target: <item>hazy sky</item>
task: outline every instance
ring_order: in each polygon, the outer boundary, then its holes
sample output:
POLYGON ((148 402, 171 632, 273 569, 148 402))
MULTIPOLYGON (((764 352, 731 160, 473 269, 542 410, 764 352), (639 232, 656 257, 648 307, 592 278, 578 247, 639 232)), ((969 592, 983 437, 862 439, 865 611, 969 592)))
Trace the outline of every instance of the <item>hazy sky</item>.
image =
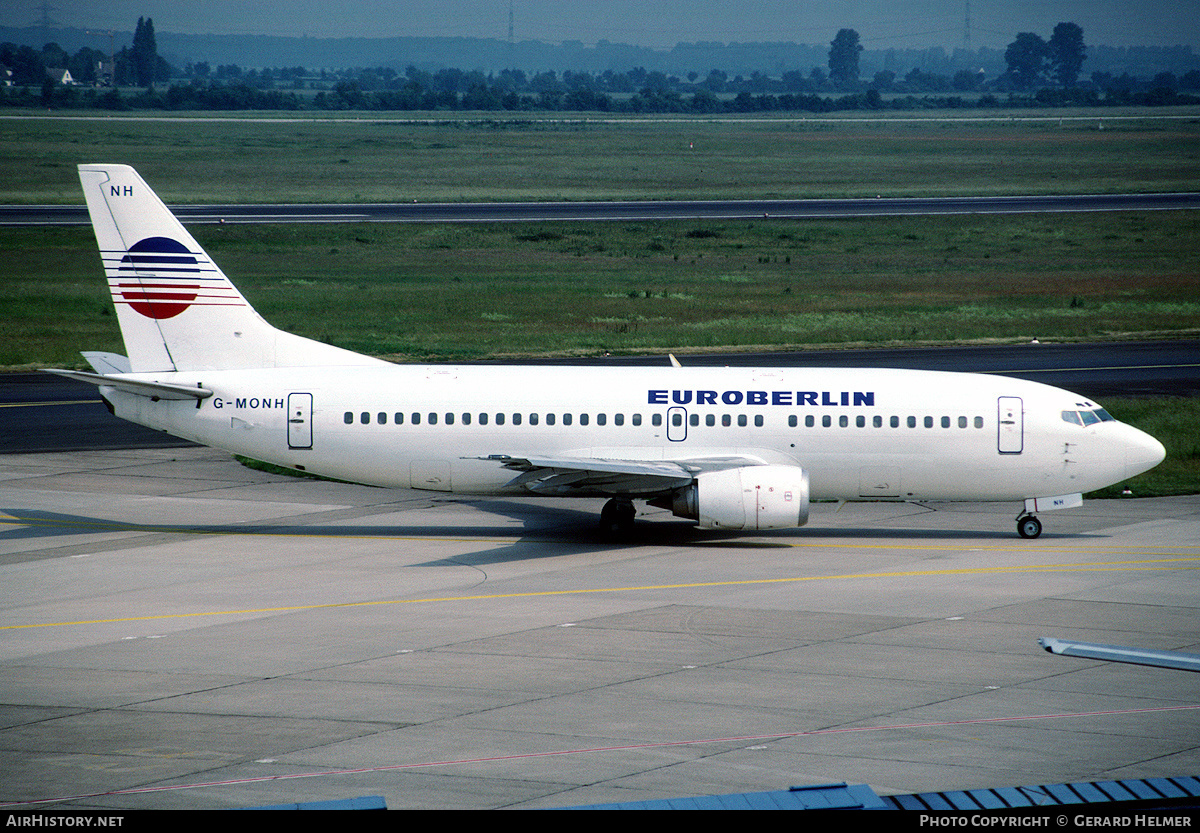
MULTIPOLYGON (((513 0, 516 38, 557 42, 577 39, 589 45, 601 40, 657 47, 671 46, 680 41, 795 41, 801 43, 828 43, 839 28, 855 28, 866 48, 963 46, 967 0, 744 0, 583 0, 513 0)), ((63 25, 83 28, 132 30, 139 15, 152 17, 157 32, 256 34, 326 37, 454 36, 507 38, 510 0, 252 0, 48 0, 51 17, 63 25)), ((1116 45, 1200 45, 1200 3, 1193 0, 970 0, 971 46, 1004 47, 1021 31, 1032 31, 1048 39, 1056 22, 1071 21, 1082 26, 1086 43, 1116 45)), ((35 25, 40 19, 40 0, 0 0, 0 19, 9 26, 35 25)))

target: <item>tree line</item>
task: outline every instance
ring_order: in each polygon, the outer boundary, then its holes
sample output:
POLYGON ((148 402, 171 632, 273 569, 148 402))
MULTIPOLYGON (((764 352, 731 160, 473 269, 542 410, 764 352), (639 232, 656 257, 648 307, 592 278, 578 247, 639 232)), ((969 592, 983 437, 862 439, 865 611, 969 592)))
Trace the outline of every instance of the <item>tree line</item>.
POLYGON ((790 111, 813 112, 860 109, 907 109, 959 107, 1200 103, 1200 70, 1177 77, 1167 72, 1148 79, 1094 72, 1088 81, 1079 81, 1087 52, 1081 28, 1074 23, 1058 23, 1048 41, 1033 33, 1019 33, 1004 53, 1007 70, 991 80, 978 71, 961 70, 950 76, 913 69, 903 76, 888 70, 877 71, 869 82, 860 78, 861 43, 857 31, 842 28, 829 45, 827 64, 805 72, 790 70, 775 78, 759 71, 733 77, 715 68, 705 75, 690 71, 684 78, 638 67, 624 72, 526 72, 512 68, 493 73, 446 68, 432 71, 410 66, 402 73, 390 67, 310 71, 303 67, 247 69, 233 65, 211 66, 206 62, 190 63, 182 70, 171 67, 157 52, 152 20, 139 18, 132 45, 117 53, 114 67, 101 52, 85 47, 72 56, 53 43, 36 49, 0 44, 0 66, 11 68, 14 87, 0 89, 0 106, 93 107, 107 109, 234 110, 567 111, 614 113, 681 113, 704 114, 790 111), (50 67, 67 67, 81 87, 54 85, 45 70, 50 67))

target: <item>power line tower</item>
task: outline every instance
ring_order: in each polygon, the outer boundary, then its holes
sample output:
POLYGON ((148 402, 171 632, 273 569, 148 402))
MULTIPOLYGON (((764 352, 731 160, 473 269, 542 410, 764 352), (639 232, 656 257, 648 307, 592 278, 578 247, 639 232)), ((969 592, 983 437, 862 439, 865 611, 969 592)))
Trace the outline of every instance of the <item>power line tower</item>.
POLYGON ((42 44, 49 43, 51 40, 50 30, 61 27, 61 23, 51 17, 51 12, 58 11, 56 7, 51 6, 46 0, 42 0, 37 7, 39 14, 39 26, 42 32, 42 44))
POLYGON ((514 26, 514 0, 509 0, 508 17, 508 43, 509 61, 510 65, 515 67, 515 49, 514 26))

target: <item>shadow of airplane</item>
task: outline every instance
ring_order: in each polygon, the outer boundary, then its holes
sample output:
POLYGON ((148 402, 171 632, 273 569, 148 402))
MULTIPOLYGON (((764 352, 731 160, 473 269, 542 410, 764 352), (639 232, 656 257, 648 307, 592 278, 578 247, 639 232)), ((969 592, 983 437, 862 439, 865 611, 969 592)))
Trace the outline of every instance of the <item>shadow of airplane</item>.
MULTIPOLYGON (((850 527, 811 527, 743 533, 700 529, 689 521, 668 516, 665 512, 638 519, 632 532, 615 538, 601 532, 595 512, 562 505, 533 506, 524 502, 489 499, 453 501, 486 514, 519 522, 519 526, 497 522, 456 525, 381 525, 269 522, 221 523, 130 523, 42 510, 6 509, 0 517, 0 541, 91 535, 99 533, 143 533, 149 535, 218 535, 370 538, 471 539, 506 545, 454 557, 453 564, 481 564, 613 551, 644 546, 750 549, 793 548, 806 541, 832 542, 840 539, 914 541, 954 541, 968 539, 1020 544, 1013 533, 987 530, 850 527)), ((1104 537, 1092 533, 1044 534, 1043 539, 1058 537, 1074 539, 1104 537)), ((451 563, 445 558, 412 566, 428 566, 451 563)))

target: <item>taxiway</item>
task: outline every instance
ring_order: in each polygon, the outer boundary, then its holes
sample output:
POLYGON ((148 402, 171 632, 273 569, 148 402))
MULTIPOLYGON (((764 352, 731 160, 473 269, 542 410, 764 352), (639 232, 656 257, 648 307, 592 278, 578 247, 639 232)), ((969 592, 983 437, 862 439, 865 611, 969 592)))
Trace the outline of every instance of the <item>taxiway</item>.
POLYGON ((1200 639, 1200 497, 1098 501, 1044 518, 1047 532, 1035 542, 1020 540, 1010 531, 1017 505, 818 504, 805 529, 743 538, 704 534, 656 509, 640 517, 637 541, 605 544, 593 535, 599 501, 471 500, 280 477, 247 470, 216 450, 172 448, 0 456, 0 806, 75 808, 223 808, 382 794, 389 808, 532 808, 767 789, 844 780, 884 793, 1200 773, 1200 691, 1195 674, 1053 656, 1036 645, 1045 636, 1196 652, 1200 639))

